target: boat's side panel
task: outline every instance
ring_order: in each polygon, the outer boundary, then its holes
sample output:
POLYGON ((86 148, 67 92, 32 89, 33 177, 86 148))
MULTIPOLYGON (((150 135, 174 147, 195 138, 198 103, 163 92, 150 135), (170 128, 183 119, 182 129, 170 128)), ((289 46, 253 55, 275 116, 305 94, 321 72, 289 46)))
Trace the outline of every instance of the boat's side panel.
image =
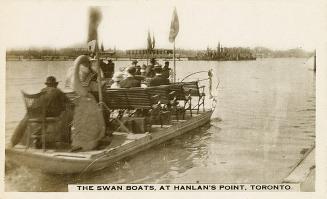
POLYGON ((101 165, 106 162, 114 162, 126 157, 133 155, 139 152, 159 144, 178 136, 198 127, 202 126, 210 121, 210 119, 212 112, 207 112, 199 116, 172 126, 172 127, 166 129, 155 134, 150 134, 145 137, 118 148, 116 151, 99 154, 97 158, 99 158, 94 164, 87 169, 89 170, 97 170, 97 167, 101 165))
POLYGON ((15 150, 10 149, 6 149, 5 156, 6 160, 17 165, 23 165, 31 168, 38 169, 43 172, 50 173, 64 174, 67 173, 75 173, 79 171, 90 163, 90 159, 82 158, 65 158, 48 155, 33 154, 33 153, 15 150))
POLYGON ((159 132, 153 133, 123 145, 110 150, 101 152, 90 157, 73 157, 53 155, 39 153, 35 154, 28 151, 9 149, 6 150, 6 160, 9 160, 14 163, 20 165, 24 165, 28 167, 37 168, 44 172, 53 173, 78 173, 84 171, 88 171, 100 170, 121 159, 132 155, 180 135, 201 126, 210 121, 212 111, 208 111, 190 119, 176 124, 159 132))

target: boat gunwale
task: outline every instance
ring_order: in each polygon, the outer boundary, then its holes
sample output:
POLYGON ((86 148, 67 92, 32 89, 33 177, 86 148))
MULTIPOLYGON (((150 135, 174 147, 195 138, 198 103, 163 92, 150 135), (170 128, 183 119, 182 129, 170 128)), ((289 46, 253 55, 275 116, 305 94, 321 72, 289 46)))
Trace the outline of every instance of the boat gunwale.
MULTIPOLYGON (((21 149, 9 148, 5 150, 6 156, 6 162, 9 156, 24 156, 30 159, 30 161, 33 159, 37 160, 40 162, 47 162, 60 163, 60 165, 69 164, 75 165, 80 168, 86 168, 95 161, 99 165, 109 165, 124 158, 166 141, 185 133, 191 130, 199 127, 210 121, 210 118, 214 110, 209 110, 201 113, 196 116, 184 121, 179 122, 156 133, 160 135, 153 138, 151 133, 139 139, 137 139, 123 146, 119 146, 112 149, 108 151, 104 150, 98 150, 99 153, 93 154, 88 155, 80 158, 66 156, 61 152, 45 153, 38 149, 37 153, 30 151, 21 149), (194 128, 190 128, 195 125, 197 126, 194 128)), ((40 169, 43 170, 47 173, 63 173, 53 171, 46 168, 40 169)), ((88 152, 81 152, 73 153, 65 152, 64 154, 70 155, 75 154, 80 155, 88 152)), ((76 169, 80 171, 66 172, 64 173, 78 173, 84 169, 76 169)), ((91 168, 89 171, 100 170, 95 168, 91 168)), ((36 168, 35 166, 28 165, 31 167, 36 168)))

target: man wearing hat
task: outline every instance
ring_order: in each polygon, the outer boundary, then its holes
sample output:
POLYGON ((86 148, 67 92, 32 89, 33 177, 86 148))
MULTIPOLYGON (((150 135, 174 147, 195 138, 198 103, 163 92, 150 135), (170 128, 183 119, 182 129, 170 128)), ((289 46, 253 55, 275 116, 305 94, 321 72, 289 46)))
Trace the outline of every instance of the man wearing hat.
POLYGON ((154 68, 155 76, 155 77, 150 80, 149 85, 150 86, 154 86, 167 85, 169 84, 169 80, 168 79, 163 77, 162 73, 162 69, 160 65, 158 65, 154 68))
POLYGON ((135 59, 132 63, 132 67, 133 65, 136 69, 136 71, 135 75, 141 75, 141 66, 136 64, 139 62, 136 60, 135 59))
POLYGON ((56 117, 60 115, 62 111, 64 111, 66 108, 66 104, 69 103, 69 99, 68 98, 61 90, 57 88, 59 82, 57 82, 55 77, 53 76, 51 76, 47 77, 45 84, 47 86, 40 91, 44 92, 48 102, 47 111, 46 117, 56 117))
POLYGON ((155 75, 154 68, 157 62, 156 62, 155 58, 151 58, 150 63, 151 64, 147 65, 146 70, 146 77, 151 78, 153 78, 155 75))
MULTIPOLYGON (((48 76, 45 83, 46 87, 41 90, 41 92, 45 92, 40 101, 41 104, 35 104, 35 106, 40 106, 38 105, 44 104, 46 108, 46 117, 55 117, 59 118, 57 122, 50 125, 56 125, 52 128, 48 128, 47 132, 49 136, 47 136, 47 146, 51 145, 55 145, 58 147, 62 147, 69 144, 70 137, 69 130, 69 124, 72 120, 72 112, 66 109, 66 105, 70 103, 68 98, 66 96, 61 90, 57 88, 58 83, 54 76, 48 76)), ((24 136, 26 131, 27 125, 28 116, 26 114, 23 120, 19 124, 15 130, 11 139, 11 145, 14 146, 19 143, 24 136)), ((37 131, 36 127, 36 131, 32 134, 39 134, 40 127, 37 131)), ((39 141, 36 147, 40 147, 39 141)), ((36 114, 42 114, 41 112, 36 114)))
POLYGON ((138 62, 137 60, 133 60, 132 62, 132 66, 136 67, 136 66, 138 62))
POLYGON ((127 71, 127 75, 126 79, 125 79, 120 82, 121 88, 126 88, 137 87, 141 87, 141 81, 136 79, 135 77, 136 69, 136 68, 132 66, 128 68, 127 67, 126 73, 127 71))
POLYGON ((163 77, 168 79, 170 75, 170 71, 171 69, 169 67, 169 61, 165 61, 165 64, 162 71, 162 75, 163 77))

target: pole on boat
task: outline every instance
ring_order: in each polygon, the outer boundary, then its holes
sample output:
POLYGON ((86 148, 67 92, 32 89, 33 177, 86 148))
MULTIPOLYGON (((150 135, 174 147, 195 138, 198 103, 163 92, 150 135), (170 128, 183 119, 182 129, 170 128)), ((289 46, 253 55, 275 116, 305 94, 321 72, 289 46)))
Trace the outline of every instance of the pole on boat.
POLYGON ((99 49, 96 53, 95 60, 96 58, 96 62, 97 74, 98 74, 97 78, 98 88, 99 102, 101 113, 103 110, 103 101, 102 88, 101 75, 100 62, 99 53, 99 49))
POLYGON ((100 109, 101 113, 103 110, 103 105, 102 107, 103 99, 101 84, 101 78, 100 59, 100 53, 98 43, 98 27, 101 21, 102 15, 101 11, 96 7, 91 7, 90 9, 89 22, 88 39, 88 43, 89 49, 91 49, 93 53, 92 54, 96 56, 94 57, 97 75, 97 83, 99 99, 100 109))
POLYGON ((314 51, 314 72, 316 72, 316 48, 314 51))
POLYGON ((150 33, 148 29, 147 43, 147 65, 148 67, 149 54, 151 54, 152 47, 152 43, 150 33))
POLYGON ((176 80, 176 64, 175 49, 175 41, 174 39, 173 48, 173 72, 174 70, 173 75, 173 81, 175 84, 176 80))
POLYGON ((176 82, 176 65, 175 44, 175 39, 179 31, 179 22, 177 13, 176 8, 174 8, 170 29, 169 37, 169 41, 173 43, 173 69, 174 67, 173 76, 173 81, 176 82))

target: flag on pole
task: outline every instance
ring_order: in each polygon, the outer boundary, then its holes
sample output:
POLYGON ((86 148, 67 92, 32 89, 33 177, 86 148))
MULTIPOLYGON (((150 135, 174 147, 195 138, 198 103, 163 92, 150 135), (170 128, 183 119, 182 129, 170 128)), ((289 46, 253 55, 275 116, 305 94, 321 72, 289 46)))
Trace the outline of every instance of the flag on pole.
POLYGON ((172 19, 170 28, 169 39, 170 42, 174 42, 177 35, 179 31, 179 22, 177 13, 176 8, 174 8, 173 15, 172 14, 172 19))
POLYGON ((102 14, 99 8, 97 7, 91 7, 89 11, 89 22, 88 33, 88 37, 87 42, 89 42, 93 40, 98 40, 98 33, 97 29, 100 23, 102 18, 102 14))
POLYGON ((102 14, 99 8, 97 7, 91 7, 89 11, 89 17, 88 36, 87 40, 88 44, 88 47, 90 51, 94 52, 98 50, 97 42, 98 38, 98 30, 97 30, 102 18, 102 14))
POLYGON ((147 44, 147 49, 150 50, 152 49, 152 43, 150 33, 148 30, 147 44))

